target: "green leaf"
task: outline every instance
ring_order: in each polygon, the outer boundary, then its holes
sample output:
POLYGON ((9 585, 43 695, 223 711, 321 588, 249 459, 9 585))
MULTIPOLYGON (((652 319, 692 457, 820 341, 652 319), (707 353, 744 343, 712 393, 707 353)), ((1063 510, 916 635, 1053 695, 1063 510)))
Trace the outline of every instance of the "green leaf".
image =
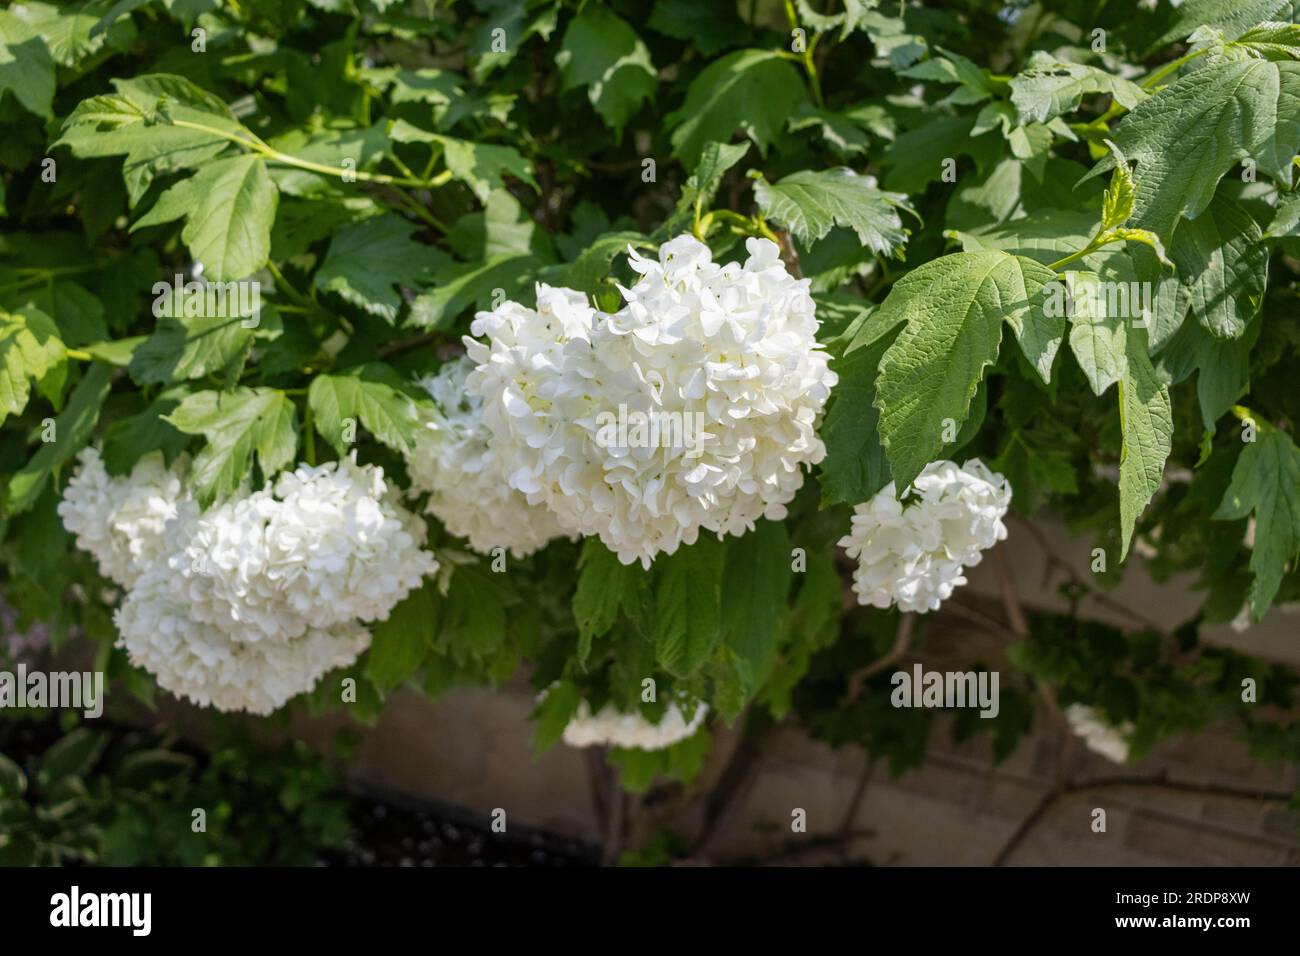
MULTIPOLYGON (((800 22, 810 26, 819 33, 839 29, 841 41, 848 37, 854 30, 863 29, 873 16, 878 16, 870 9, 877 4, 872 0, 844 0, 842 13, 830 15, 818 11, 809 0, 794 0, 800 22)), ((838 5, 833 3, 829 9, 835 9, 838 5)))
POLYGON ((6 799, 21 798, 27 790, 27 778, 21 767, 6 755, 0 753, 0 799, 6 799))
POLYGON ((911 195, 923 192, 928 184, 941 179, 945 169, 945 161, 963 155, 973 157, 981 170, 1001 157, 1004 151, 1003 139, 992 132, 973 136, 974 117, 948 117, 944 116, 930 121, 897 137, 886 150, 883 159, 890 167, 883 181, 884 188, 911 195))
POLYGON ((29 400, 31 380, 42 378, 65 359, 65 350, 54 321, 45 313, 34 307, 29 307, 13 313, 0 312, 0 424, 11 414, 20 414, 29 400))
POLYGON ((79 284, 71 281, 52 281, 42 287, 19 296, 23 301, 17 305, 32 305, 53 319, 59 331, 59 336, 67 346, 77 347, 107 337, 108 331, 104 318, 105 310, 98 298, 79 284))
POLYGON ((900 256, 908 234, 897 211, 901 209, 915 214, 905 195, 879 190, 873 177, 859 175, 844 167, 822 172, 802 171, 783 178, 773 185, 760 178, 755 182, 755 199, 766 218, 783 224, 800 240, 810 243, 822 238, 836 225, 851 227, 864 245, 881 255, 900 256))
MULTIPOLYGON (((267 145, 281 152, 342 172, 368 169, 378 164, 391 148, 384 121, 369 126, 353 129, 320 131, 309 134, 296 129, 270 140, 267 145)), ((345 186, 338 176, 294 167, 280 167, 271 169, 276 188, 283 194, 304 197, 330 197, 345 186)))
POLYGON ((246 154, 217 160, 204 165, 198 173, 166 190, 150 210, 133 225, 132 231, 185 217, 187 221, 182 236, 193 257, 202 264, 206 278, 219 281, 242 279, 262 268, 269 257, 271 231, 278 202, 278 192, 261 157, 246 154))
POLYGON ((1300 237, 1300 191, 1288 193, 1282 196, 1278 203, 1275 215, 1264 235, 1268 238, 1300 237))
POLYGON ((510 63, 526 42, 536 34, 548 39, 557 24, 559 5, 545 4, 536 9, 528 9, 528 4, 507 2, 494 5, 483 5, 492 12, 470 36, 470 47, 475 59, 472 72, 475 80, 480 83, 492 73, 510 63), (505 42, 498 47, 497 40, 504 37, 505 42))
POLYGON ((539 755, 561 739, 565 728, 576 713, 582 699, 577 687, 569 681, 558 681, 547 690, 531 716, 536 724, 533 743, 535 751, 539 755))
POLYGON ((748 29, 745 23, 740 19, 734 6, 727 4, 702 4, 692 0, 657 0, 647 25, 650 29, 674 38, 690 42, 704 57, 711 57, 726 48, 737 45, 745 39, 748 29))
POLYGON ((88 344, 82 349, 96 359, 118 367, 128 367, 135 351, 149 338, 144 335, 88 344))
POLYGON ((960 429, 987 366, 997 360, 1004 320, 1025 329, 1043 313, 1031 304, 1044 285, 1056 277, 1051 270, 1027 258, 991 251, 953 254, 922 265, 899 280, 871 321, 885 328, 904 321, 904 329, 886 351, 880 363, 874 404, 880 412, 879 430, 894 480, 900 489, 906 488, 942 448, 946 419, 960 429))
POLYGON ((771 50, 748 49, 734 52, 712 63, 698 74, 689 87, 684 105, 666 118, 666 124, 672 131, 673 152, 689 166, 695 166, 707 141, 728 142, 739 127, 759 146, 761 153, 777 138, 795 107, 805 99, 803 83, 791 64, 771 50))
POLYGON ((870 141, 859 119, 850 113, 818 109, 807 103, 801 106, 790 119, 788 127, 791 132, 799 132, 809 129, 818 129, 824 141, 845 158, 868 153, 870 146, 870 141))
POLYGON ((657 779, 666 778, 681 781, 688 785, 695 779, 704 765, 712 746, 712 736, 706 727, 702 727, 692 735, 666 748, 650 751, 638 748, 611 748, 607 757, 609 764, 619 770, 619 785, 629 793, 644 793, 657 779))
POLYGON ((993 79, 988 71, 981 68, 964 56, 937 47, 941 55, 932 57, 906 69, 899 71, 898 76, 948 84, 957 84, 960 88, 945 98, 945 102, 957 104, 971 104, 984 101, 997 94, 1002 85, 993 79))
POLYGON ((656 568, 658 575, 653 633, 657 662, 670 673, 682 679, 694 674, 710 656, 721 638, 721 588, 726 555, 725 545, 715 537, 706 533, 694 543, 660 559, 656 568))
POLYGON ((116 92, 92 97, 81 102, 64 123, 60 139, 54 145, 68 146, 76 156, 85 158, 124 155, 123 174, 132 206, 139 201, 157 176, 179 170, 199 168, 232 147, 231 134, 249 142, 253 138, 220 99, 184 78, 163 73, 113 81, 116 92))
POLYGON ((1147 339, 1145 331, 1130 324, 1128 328, 1125 370, 1119 382, 1119 397, 1122 440, 1120 472, 1121 563, 1126 557, 1137 518, 1161 486, 1164 466, 1172 446, 1173 420, 1169 390, 1159 379, 1147 354, 1147 339))
POLYGON ((179 404, 184 392, 180 389, 172 389, 163 392, 138 414, 113 421, 104 430, 102 455, 106 469, 113 476, 128 474, 140 459, 151 452, 161 450, 168 465, 172 463, 188 443, 189 439, 165 419, 179 404))
MULTIPOLYGON (((1300 100, 1300 63, 1251 60, 1221 63, 1190 73, 1132 110, 1116 128, 1114 138, 1125 155, 1137 163, 1138 193, 1133 224, 1154 231, 1168 244, 1180 215, 1195 219, 1209 207, 1221 177, 1242 159, 1253 158, 1261 170, 1289 182, 1288 169, 1300 146, 1300 111, 1293 106, 1300 100)), ((1093 172, 1109 169, 1114 160, 1106 159, 1093 172)))
POLYGON ((461 258, 471 262, 514 254, 531 254, 543 258, 552 258, 553 252, 551 237, 509 191, 497 190, 490 195, 481 213, 474 213, 461 217, 447 235, 447 245, 461 258))
POLYGON ((435 603, 431 584, 426 583, 395 606, 386 620, 376 621, 371 625, 372 641, 367 660, 365 673, 381 692, 385 693, 401 685, 415 673, 428 653, 432 642, 435 603))
POLYGON ((278 389, 241 387, 227 392, 203 391, 187 396, 166 420, 186 434, 202 434, 208 443, 195 459, 190 481, 204 505, 234 492, 248 478, 255 454, 265 479, 294 463, 297 446, 296 409, 292 402, 278 389))
POLYGON ((642 234, 630 231, 621 231, 603 235, 593 240, 574 262, 558 268, 564 276, 557 284, 593 294, 597 293, 608 282, 611 263, 616 256, 627 253, 629 248, 648 249, 655 247, 642 234))
POLYGON ((684 186, 673 215, 665 224, 662 231, 666 233, 676 232, 685 223, 699 216, 711 206, 724 175, 745 157, 752 145, 747 142, 733 145, 711 141, 704 144, 698 161, 691 175, 684 186))
POLYGON ((278 200, 278 193, 260 156, 245 155, 217 161, 205 166, 188 182, 194 202, 188 213, 182 237, 194 258, 203 264, 205 276, 212 280, 225 281, 241 279, 261 269, 269 257, 271 229, 278 200))
POLYGON ((108 31, 95 29, 101 21, 99 11, 107 0, 83 4, 81 10, 29 1, 16 6, 14 11, 34 35, 40 35, 45 41, 56 64, 65 67, 76 67, 84 60, 103 51, 107 45, 123 51, 135 37, 136 31, 129 21, 114 25, 108 31))
POLYGON ((408 324, 429 329, 448 327, 460 313, 470 306, 490 308, 495 289, 501 289, 508 298, 527 288, 539 263, 531 254, 505 254, 470 264, 450 263, 438 269, 433 276, 434 286, 422 293, 413 301, 408 324))
POLYGON ((460 565, 453 574, 447 595, 443 601, 434 637, 435 650, 449 655, 460 664, 474 667, 481 672, 502 647, 507 635, 507 607, 515 600, 512 592, 502 582, 505 575, 484 571, 477 565, 460 565))
POLYGON ((635 567, 622 565, 615 554, 594 538, 589 538, 584 543, 578 565, 577 583, 572 602, 572 610, 579 634, 579 660, 584 661, 594 639, 603 636, 613 627, 628 592, 635 587, 635 579, 638 572, 635 567))
POLYGON ((556 60, 561 69, 565 90, 586 86, 590 101, 605 122, 619 138, 624 125, 642 102, 652 97, 657 85, 657 76, 648 50, 636 33, 626 22, 605 8, 593 4, 584 8, 569 24, 556 60))
POLYGON ((395 322, 402 303, 395 286, 420 287, 433 256, 432 252, 411 238, 418 227, 393 214, 385 214, 345 227, 332 240, 325 260, 314 279, 316 287, 324 291, 337 293, 347 301, 391 323, 395 322))
POLYGON ((502 175, 508 173, 538 191, 531 162, 512 147, 478 143, 425 131, 400 118, 393 125, 389 135, 396 141, 405 143, 422 142, 440 145, 448 168, 454 178, 466 184, 481 202, 486 202, 493 191, 506 188, 502 175))
POLYGON ((1222 32, 1230 40, 1265 20, 1275 19, 1277 14, 1291 5, 1289 0, 1188 0, 1177 9, 1178 19, 1153 46, 1164 46, 1172 41, 1185 38, 1198 29, 1206 27, 1222 32))
POLYGON ((109 743, 109 737, 107 733, 79 726, 54 743, 43 755, 35 776, 35 782, 42 791, 48 792, 57 784, 71 777, 84 777, 95 765, 109 743))
POLYGON ((8 511, 12 515, 29 509, 39 497, 49 477, 87 444, 98 420, 101 408, 110 390, 112 370, 110 366, 96 362, 88 368, 55 421, 55 441, 44 443, 31 460, 14 474, 9 483, 8 511))
POLYGON ((791 546, 788 530, 783 523, 760 519, 753 531, 741 537, 729 537, 722 584, 722 617, 723 643, 738 665, 741 683, 747 695, 752 695, 769 675, 786 628, 792 567, 791 546))
POLYGON ((351 444, 345 435, 345 419, 358 420, 378 441, 399 452, 406 452, 413 448, 419 424, 415 404, 405 390, 406 386, 400 375, 389 366, 378 362, 366 364, 338 375, 319 375, 312 381, 308 394, 308 400, 315 416, 315 426, 340 455, 345 455, 351 444))
POLYGON ((1246 443, 1235 465, 1229 486, 1214 516, 1215 520, 1238 520, 1253 514, 1255 518, 1255 538, 1249 565, 1254 578, 1249 595, 1252 617, 1257 621, 1263 618, 1277 593, 1288 562, 1294 561, 1300 551, 1300 451, 1287 434, 1265 422, 1258 421, 1255 441, 1246 443))
POLYGON ((186 318, 161 318, 155 332, 133 352, 129 367, 131 377, 141 385, 175 382, 199 378, 205 375, 219 373, 245 354, 253 340, 253 330, 245 325, 251 320, 243 317, 215 315, 186 318))
POLYGON ((1024 69, 1010 80, 1011 102, 1018 112, 1019 123, 1023 125, 1032 122, 1046 123, 1055 118, 1076 111, 1085 95, 1108 94, 1123 108, 1132 109, 1148 96, 1137 84, 1096 67, 1060 61, 1041 50, 1035 52, 1024 69))
POLYGON ((832 367, 839 377, 839 382, 833 392, 834 398, 821 429, 827 452, 821 466, 822 507, 842 502, 855 504, 867 501, 891 481, 888 462, 878 432, 879 411, 874 404, 877 369, 886 350, 895 336, 885 335, 865 347, 854 349, 832 363, 832 367))
POLYGON ((196 767, 196 760, 191 756, 164 749, 152 749, 132 752, 125 756, 114 770, 112 778, 114 785, 128 790, 145 791, 159 784, 174 785, 196 767))
POLYGON ((1197 375, 1197 396, 1204 428, 1212 433, 1218 419, 1228 411, 1250 385, 1250 353, 1259 336, 1264 321, 1258 317, 1249 324, 1245 333, 1237 339, 1215 339, 1200 322, 1184 322, 1177 332, 1163 347, 1156 358, 1157 371, 1172 385, 1179 383, 1195 371, 1197 375))
POLYGON ((1180 318, 1190 309, 1197 321, 1217 338, 1237 338, 1243 333, 1248 323, 1259 311, 1268 282, 1269 250, 1263 243, 1261 231, 1254 219, 1241 205, 1226 196, 1219 195, 1201 216, 1179 224, 1171 250, 1179 282, 1177 302, 1180 318))
POLYGON ((1067 272, 1065 285, 1072 305, 1069 339, 1071 349, 1094 393, 1100 395, 1123 377, 1127 361, 1128 343, 1126 327, 1132 317, 1113 313, 1121 310, 1109 310, 1103 281, 1096 273, 1067 272))
POLYGON ((1225 51, 1229 55, 1257 56, 1267 59, 1300 59, 1300 23, 1267 22, 1260 24, 1242 34, 1230 43, 1225 51))
POLYGON ((1114 143, 1107 141, 1116 161, 1111 180, 1103 196, 1101 227, 1102 231, 1121 226, 1130 218, 1135 207, 1137 188, 1130 168, 1125 158, 1114 143))
MULTIPOLYGON (((1026 163, 1013 157, 1005 157, 983 173, 965 177, 946 208, 946 224, 951 229, 984 233, 997 228, 1015 229, 1029 219, 1037 219, 1044 235, 1068 231, 1060 228, 1063 219, 1080 237, 1080 241, 1061 247, 1062 254, 1083 247, 1094 232, 1096 215, 1093 198, 1105 189, 1095 178, 1072 187, 1088 173, 1086 167, 1069 160, 1049 157, 1043 169, 1041 182, 1026 163)), ((1050 262, 1060 258, 1059 254, 1043 261, 1050 262)), ((1008 246, 1006 251, 1021 252, 1008 246)))
POLYGON ((43 36, 20 16, 19 10, 0 11, 0 93, 9 92, 27 111, 46 118, 52 117, 52 105, 56 86, 55 63, 43 36))

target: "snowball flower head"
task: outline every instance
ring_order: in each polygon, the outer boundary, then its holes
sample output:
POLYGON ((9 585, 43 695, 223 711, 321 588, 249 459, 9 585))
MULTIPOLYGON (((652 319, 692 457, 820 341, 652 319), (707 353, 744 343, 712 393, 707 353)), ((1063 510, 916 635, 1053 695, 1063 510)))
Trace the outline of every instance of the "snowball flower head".
POLYGON ((171 586, 172 571, 161 560, 144 574, 114 615, 123 645, 132 663, 154 673, 160 687, 202 706, 212 706, 224 711, 246 711, 261 715, 269 714, 293 697, 310 689, 330 670, 350 665, 370 643, 370 633, 359 623, 347 622, 324 628, 310 627, 293 639, 270 639, 251 631, 223 629, 196 619, 171 586))
POLYGON ((465 379, 475 365, 467 357, 444 364, 437 374, 421 380, 420 385, 432 396, 438 408, 425 422, 407 461, 413 491, 429 492, 427 511, 437 517, 452 534, 467 539, 472 550, 489 555, 495 548, 504 547, 519 559, 533 553, 563 533, 554 515, 541 504, 531 505, 523 494, 510 487, 500 469, 497 456, 490 444, 491 433, 482 420, 482 399, 465 388, 465 379))
POLYGON ((78 466, 56 509, 66 529, 76 537, 77 546, 94 557, 102 574, 122 586, 131 586, 148 565, 162 553, 164 528, 182 509, 195 509, 188 493, 182 489, 183 459, 175 469, 167 469, 161 452, 153 452, 141 458, 127 476, 109 476, 99 450, 87 446, 78 457, 78 466))
POLYGON ((66 526, 128 592, 115 617, 122 645, 133 663, 154 673, 163 689, 206 706, 266 714, 309 689, 329 670, 351 664, 371 640, 362 622, 386 619, 392 608, 438 566, 432 555, 419 547, 423 529, 419 519, 401 508, 378 467, 360 466, 352 459, 316 467, 302 466, 259 491, 240 495, 205 512, 180 488, 180 477, 152 459, 143 460, 127 479, 109 479, 96 452, 87 453, 59 508, 66 526))
POLYGON ((818 326, 807 280, 796 280, 786 271, 774 242, 750 238, 745 263, 714 264, 707 247, 689 235, 664 244, 653 260, 630 252, 630 264, 640 277, 623 295, 626 305, 613 315, 596 311, 581 292, 538 285, 536 310, 511 302, 494 311, 478 313, 471 330, 488 341, 465 340, 475 367, 465 386, 483 399, 483 418, 510 486, 551 509, 566 532, 598 536, 626 565, 638 560, 648 568, 654 557, 695 541, 700 531, 742 535, 760 518, 782 519, 808 468, 824 458, 825 449, 815 430, 836 377, 815 338, 818 326))
POLYGON ((900 499, 892 482, 869 501, 856 506, 850 533, 838 542, 856 562, 853 587, 860 604, 883 608, 897 605, 901 611, 923 613, 938 609, 957 587, 967 583, 963 570, 982 561, 983 552, 1008 536, 1002 520, 1010 506, 1012 491, 1006 479, 975 459, 959 467, 952 461, 937 461, 927 466, 916 479, 906 502, 900 499))
POLYGON ((1086 748, 1115 763, 1125 763, 1129 755, 1129 738, 1134 730, 1133 722, 1126 721, 1118 726, 1109 723, 1097 709, 1084 704, 1076 703, 1067 707, 1065 713, 1072 732, 1084 740, 1086 748))
POLYGON ((693 735, 707 717, 708 706, 701 702, 697 704, 689 722, 678 703, 669 703, 659 723, 652 723, 639 713, 622 713, 609 704, 593 715, 588 701, 583 700, 563 732, 563 741, 570 746, 580 748, 603 745, 625 749, 660 750, 671 746, 693 735))
POLYGON ((210 509, 196 520, 184 545, 169 557, 174 598, 188 605, 193 619, 245 635, 248 640, 299 638, 312 628, 329 627, 355 620, 380 620, 438 566, 432 555, 419 547, 423 529, 418 519, 401 507, 378 466, 357 466, 353 457, 315 467, 304 465, 279 476, 274 485, 210 509))

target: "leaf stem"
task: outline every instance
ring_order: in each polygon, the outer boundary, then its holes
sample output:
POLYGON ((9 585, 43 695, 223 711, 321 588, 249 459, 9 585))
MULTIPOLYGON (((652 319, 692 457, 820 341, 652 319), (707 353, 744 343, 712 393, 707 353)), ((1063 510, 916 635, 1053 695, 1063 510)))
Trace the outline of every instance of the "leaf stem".
MULTIPOLYGON (((825 108, 818 71, 813 58, 813 52, 820 37, 819 33, 810 42, 806 42, 803 49, 799 51, 798 58, 803 65, 808 78, 814 102, 818 109, 825 108)), ((792 0, 785 0, 785 11, 792 30, 800 29, 797 14, 792 0)))
POLYGON ((1199 50, 1187 54, 1165 64, 1138 84, 1145 90, 1152 88, 1169 75, 1187 63, 1203 55, 1211 50, 1213 46, 1206 46, 1199 50))
POLYGON ((1055 272, 1061 268, 1062 266, 1092 253, 1097 247, 1091 242, 1080 250, 1054 262, 1049 264, 1047 268, 1055 272))
POLYGON ((304 430, 305 450, 308 464, 312 466, 317 465, 315 439, 314 411, 311 403, 309 399, 305 402, 304 421, 304 430))
POLYGON ((203 124, 185 120, 168 119, 168 123, 176 127, 195 130, 226 139, 264 156, 270 161, 342 179, 345 174, 353 176, 358 180, 386 185, 426 188, 437 188, 452 179, 450 171, 445 171, 437 176, 423 180, 412 177, 398 177, 380 173, 372 173, 360 170, 347 170, 303 159, 277 150, 255 137, 251 139, 232 132, 203 124))

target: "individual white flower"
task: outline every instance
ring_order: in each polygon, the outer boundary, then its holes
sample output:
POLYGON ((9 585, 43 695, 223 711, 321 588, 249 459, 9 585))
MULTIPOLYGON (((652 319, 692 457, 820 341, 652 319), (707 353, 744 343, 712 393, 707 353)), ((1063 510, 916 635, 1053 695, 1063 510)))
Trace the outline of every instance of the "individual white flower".
POLYGON ((129 587, 149 564, 161 554, 164 528, 185 506, 193 507, 188 494, 182 487, 183 460, 176 468, 167 469, 161 452, 148 453, 136 463, 129 475, 114 477, 108 474, 99 451, 88 446, 78 455, 79 464, 56 508, 65 528, 76 537, 77 546, 94 557, 102 574, 120 585, 129 587))
POLYGON ((882 608, 897 605, 902 611, 923 613, 938 609, 957 587, 967 583, 963 569, 980 563, 983 552, 1008 536, 1002 520, 1010 506, 1012 491, 1006 479, 974 458, 960 467, 950 461, 931 462, 917 478, 906 501, 900 499, 892 482, 869 500, 856 506, 850 533, 838 542, 856 562, 853 587, 860 604, 882 608))
POLYGON ((491 433, 482 420, 482 398, 465 390, 465 380, 474 365, 466 356, 444 364, 437 374, 419 382, 435 401, 437 409, 426 421, 406 462, 413 490, 429 492, 427 511, 437 517, 452 534, 467 539, 472 550, 489 555, 497 546, 506 548, 519 559, 544 547, 553 538, 563 534, 555 516, 542 504, 530 504, 524 495, 510 487, 498 465, 498 458, 490 444, 491 433))
POLYGON ((390 610, 439 566, 431 554, 419 547, 424 534, 419 520, 400 505, 378 466, 358 466, 353 457, 315 467, 304 465, 280 475, 272 486, 215 507, 197 518, 185 544, 169 557, 172 597, 188 606, 193 619, 228 630, 255 631, 271 639, 294 639, 307 632, 357 620, 385 620, 390 610))
POLYGON ((1129 755, 1129 740, 1134 730, 1133 722, 1127 721, 1117 726, 1110 723, 1093 707, 1079 703, 1068 705, 1065 714, 1073 733, 1084 740, 1086 748, 1115 763, 1125 763, 1129 755))
POLYGON ((483 415, 510 486, 552 509, 567 532, 598 536, 625 563, 650 564, 654 557, 695 541, 700 531, 742 535, 761 517, 779 520, 803 482, 805 468, 820 461, 826 451, 815 430, 836 377, 815 337, 818 327, 808 281, 790 277, 773 242, 750 239, 745 263, 716 264, 700 241, 685 235, 661 246, 657 260, 629 254, 640 280, 622 292, 627 304, 614 315, 595 311, 581 292, 538 285, 536 311, 512 302, 476 316, 471 331, 489 341, 465 340, 477 368, 467 378, 467 388, 484 398, 483 415), (611 427, 615 417, 634 425, 620 432, 611 427), (636 419, 657 423, 638 433, 636 419))
POLYGON ((696 704, 693 716, 688 721, 677 703, 669 703, 659 723, 652 723, 638 712, 622 713, 609 704, 593 715, 587 700, 581 700, 577 711, 563 730, 563 741, 570 746, 580 748, 603 745, 620 748, 652 751, 664 749, 693 735, 699 728, 707 716, 708 706, 702 702, 696 704))

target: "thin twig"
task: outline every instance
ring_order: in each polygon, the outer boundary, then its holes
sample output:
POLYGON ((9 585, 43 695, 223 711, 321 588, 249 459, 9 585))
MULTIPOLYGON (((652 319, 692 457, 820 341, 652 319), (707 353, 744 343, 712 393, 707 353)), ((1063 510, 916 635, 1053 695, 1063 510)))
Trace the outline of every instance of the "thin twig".
POLYGON ((960 617, 981 627, 995 635, 1012 640, 1018 639, 1017 635, 1012 632, 1008 626, 974 607, 965 604, 951 597, 943 603, 941 614, 960 617))
POLYGON ((689 852, 691 856, 701 855, 714 835, 718 824, 723 820, 734 803, 745 790, 745 784, 754 777, 760 753, 759 745, 765 735, 765 731, 757 730, 745 711, 738 719, 742 721, 742 734, 741 739, 716 784, 708 794, 705 802, 701 829, 690 845, 689 852))
POLYGON ((1123 787, 1147 787, 1208 796, 1286 804, 1291 798, 1291 793, 1228 785, 1200 784, 1171 780, 1162 773, 1152 777, 1119 777, 1060 784, 1054 786, 1046 793, 1032 812, 1020 825, 1000 851, 994 861, 993 866, 1003 866, 1011 856, 1024 842, 1028 836, 1043 820, 1055 804, 1067 796, 1090 791, 1123 787))
POLYGON ((1026 637, 1029 633, 1029 625, 1014 582, 1004 548, 996 548, 991 552, 990 559, 999 588, 1003 604, 1011 631, 1019 637, 1026 637))
POLYGON ((602 864, 606 866, 616 865, 621 855, 624 835, 624 823, 627 797, 618 783, 617 774, 609 774, 610 788, 609 801, 610 811, 606 820, 605 835, 602 853, 602 864))
POLYGON ((853 831, 853 825, 858 815, 874 769, 875 761, 874 755, 867 753, 863 769, 858 778, 853 795, 848 806, 839 831, 839 838, 845 841, 840 849, 847 859, 847 849, 849 845, 849 836, 853 831))
POLYGON ((375 350, 379 358, 387 358, 420 346, 438 341, 443 336, 439 333, 431 332, 407 337, 386 343, 375 350))
POLYGON ((862 829, 822 836, 818 835, 807 837, 803 841, 788 843, 777 855, 760 859, 757 864, 765 866, 781 865, 810 853, 826 850, 839 850, 842 854, 854 840, 876 837, 876 830, 862 829))
POLYGON ((841 708, 850 705, 857 701, 861 694, 866 681, 895 664, 906 654, 914 628, 916 615, 912 611, 902 615, 896 634, 895 641, 891 649, 887 654, 853 673, 849 678, 847 691, 840 704, 841 708))
POLYGON ((607 817, 606 790, 604 785, 605 773, 605 765, 603 755, 598 748, 587 748, 583 753, 587 766, 589 787, 598 830, 602 834, 605 830, 607 817))
POLYGON ((789 232, 785 230, 778 230, 776 234, 783 258, 789 267, 792 274, 797 280, 803 278, 799 256, 793 245, 789 232))
POLYGON ((1017 524, 1028 532, 1038 545, 1045 558, 1045 580, 1049 579, 1051 570, 1056 569, 1063 571, 1071 583, 1099 605, 1126 617, 1143 627, 1151 629, 1163 635, 1167 635, 1166 629, 1151 619, 1103 593, 1087 585, 1084 578, 1066 561, 1057 555, 1042 530, 1029 520, 1017 517, 1017 524))

